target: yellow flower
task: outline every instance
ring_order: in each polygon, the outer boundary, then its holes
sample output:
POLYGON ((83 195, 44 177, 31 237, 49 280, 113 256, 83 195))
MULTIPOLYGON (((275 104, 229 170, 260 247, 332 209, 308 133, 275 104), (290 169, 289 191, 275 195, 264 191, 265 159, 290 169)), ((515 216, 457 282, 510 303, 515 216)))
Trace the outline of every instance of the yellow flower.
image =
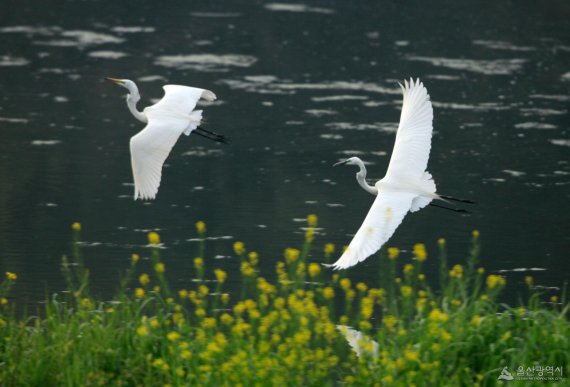
POLYGON ((430 312, 430 313, 428 317, 431 321, 435 321, 444 322, 448 321, 449 318, 447 314, 441 311, 440 309, 436 308, 430 312))
POLYGON ((350 279, 346 278, 344 278, 340 280, 340 285, 343 290, 347 291, 351 287, 351 283, 350 279))
POLYGON ((326 243, 324 247, 324 254, 328 256, 335 252, 335 245, 331 243, 326 243))
POLYGON ((437 242, 439 244, 437 245, 443 246, 447 243, 446 242, 445 238, 439 238, 437 242))
POLYGON ((525 276, 525 279, 524 280, 527 286, 532 286, 534 281, 533 282, 533 277, 531 276, 525 276))
POLYGON ((215 269, 214 272, 216 279, 220 284, 224 283, 227 277, 227 273, 224 271, 220 269, 215 269))
POLYGON ((476 229, 472 231, 472 235, 474 238, 478 238, 480 234, 478 230, 476 229))
POLYGON ((483 267, 479 267, 477 270, 477 273, 481 275, 485 273, 485 269, 483 267))
POLYGON ((140 257, 138 254, 134 253, 131 256, 131 260, 133 263, 137 263, 139 261, 140 257))
POLYGON ((220 317, 220 321, 225 325, 230 325, 233 323, 234 319, 231 315, 227 313, 223 313, 220 317))
POLYGON ((195 224, 196 229, 199 234, 202 234, 206 232, 206 224, 202 221, 197 221, 195 224))
POLYGON ((324 298, 329 300, 334 298, 335 295, 334 290, 332 287, 325 287, 323 290, 323 294, 324 298))
POLYGON ((300 252, 298 249, 292 248, 287 248, 286 250, 285 248, 284 256, 287 263, 289 263, 289 264, 294 262, 299 258, 300 252))
POLYGON ((153 231, 152 231, 147 234, 149 244, 155 245, 160 244, 160 237, 158 233, 153 231))
POLYGON ((160 323, 157 318, 153 318, 151 319, 150 320, 150 325, 151 327, 156 329, 157 328, 160 326, 160 323))
POLYGON ((311 214, 307 216, 307 223, 309 227, 316 227, 318 223, 318 219, 317 215, 313 214, 311 214))
POLYGON ((144 325, 140 326, 139 326, 136 331, 139 336, 147 336, 149 332, 147 327, 144 325))
POLYGON ((474 315, 471 319, 471 324, 475 326, 479 326, 481 322, 482 319, 481 316, 477 315, 474 315))
POLYGON ((177 367, 176 371, 176 375, 180 377, 184 377, 185 375, 185 370, 181 367, 177 367))
POLYGON ((259 260, 259 256, 257 252, 251 251, 248 255, 249 260, 252 265, 257 265, 259 260))
POLYGON ((409 349, 405 349, 407 350, 404 350, 404 355, 407 360, 412 361, 414 362, 419 360, 419 353, 415 351, 409 349))
POLYGON ((395 260, 399 255, 400 250, 396 247, 389 247, 387 250, 388 254, 388 258, 391 260, 395 260))
POLYGON ((387 315, 382 318, 382 323, 389 329, 387 330, 391 330, 394 328, 398 321, 396 317, 392 315, 387 315))
POLYGON ((400 290, 403 297, 406 298, 410 296, 413 292, 413 291, 412 287, 404 285, 405 286, 402 286, 400 290))
POLYGON ((167 334, 167 339, 170 341, 174 342, 180 339, 181 335, 177 332, 172 331, 167 334))
POLYGON ((431 349, 433 352, 437 352, 441 349, 441 345, 438 343, 433 343, 431 346, 431 349))
POLYGON ((506 341, 511 337, 511 332, 508 331, 506 332, 501 336, 501 340, 506 341))
POLYGON ((201 318, 205 316, 206 315, 206 311, 202 308, 198 308, 195 310, 195 314, 196 316, 201 318))
POLYGON ((461 265, 457 264, 458 265, 455 265, 449 273, 450 277, 455 278, 462 278, 463 272, 463 268, 461 265))
POLYGON ((498 286, 501 286, 506 284, 506 280, 502 276, 496 275, 489 275, 487 278, 486 282, 488 289, 492 289, 498 286))
POLYGON ((550 297, 550 301, 553 303, 557 303, 558 301, 558 296, 554 295, 550 297))
POLYGON ((139 276, 139 281, 142 286, 143 286, 147 285, 150 281, 149 275, 144 273, 139 276))
POLYGON ((1 305, 5 305, 9 302, 8 301, 5 297, 1 297, 3 298, 0 298, 0 303, 1 305))
POLYGON ((316 263, 311 263, 310 265, 309 263, 308 272, 310 277, 313 278, 319 275, 321 271, 320 265, 316 263))
POLYGON ((227 304, 229 301, 229 295, 228 293, 224 293, 220 295, 221 299, 221 300, 223 304, 227 304))
POLYGON ((154 267, 156 272, 159 273, 164 273, 165 269, 165 267, 164 263, 160 262, 157 262, 154 267))
POLYGON ((9 281, 13 281, 17 280, 17 274, 16 274, 12 272, 6 272, 6 276, 9 281))
POLYGON ((181 299, 186 299, 188 296, 188 291, 184 289, 180 289, 182 290, 179 290, 178 294, 181 299))
POLYGON ((405 274, 409 274, 413 273, 414 269, 414 266, 411 264, 406 264, 404 267, 403 271, 405 274))
POLYGON ((209 294, 209 290, 207 286, 205 285, 200 285, 198 288, 198 292, 201 296, 205 296, 209 294))
POLYGON ((453 299, 451 302, 452 305, 455 306, 460 306, 462 304, 461 300, 457 299, 453 299))
POLYGON ((192 353, 188 350, 184 349, 180 354, 181 358, 184 360, 188 360, 192 357, 192 353))
POLYGON ((210 317, 204 319, 202 324, 204 327, 205 328, 214 328, 217 326, 217 322, 215 318, 210 317))
POLYGON ((238 241, 233 244, 233 246, 234 252, 238 255, 243 255, 245 252, 245 247, 243 242, 239 241, 238 241))
POLYGON ((194 261, 194 267, 198 270, 202 268, 204 263, 203 258, 199 257, 195 257, 193 263, 194 261))
POLYGON ((135 297, 139 298, 143 298, 145 296, 145 292, 144 289, 140 288, 136 288, 135 291, 135 297))
POLYGON ((360 282, 356 284, 356 289, 363 293, 367 291, 368 288, 366 284, 362 282, 360 282))
POLYGON ((392 375, 387 375, 382 378, 382 382, 387 385, 390 384, 392 384, 394 381, 394 379, 392 375))
POLYGON ((424 262, 427 258, 427 254, 426 249, 424 244, 418 243, 420 244, 415 244, 413 250, 414 255, 419 262, 424 262))
POLYGON ((243 261, 240 265, 240 270, 242 274, 246 277, 253 277, 255 274, 255 270, 249 262, 243 261))
POLYGON ((452 335, 448 332, 444 330, 442 330, 441 335, 441 339, 446 342, 450 342, 452 339, 452 335))
POLYGON ((77 232, 81 231, 81 227, 82 228, 80 223, 78 222, 74 222, 72 225, 72 230, 76 231, 77 232))
POLYGON ((424 281, 426 277, 425 276, 425 275, 421 273, 418 275, 418 279, 421 281, 424 281))

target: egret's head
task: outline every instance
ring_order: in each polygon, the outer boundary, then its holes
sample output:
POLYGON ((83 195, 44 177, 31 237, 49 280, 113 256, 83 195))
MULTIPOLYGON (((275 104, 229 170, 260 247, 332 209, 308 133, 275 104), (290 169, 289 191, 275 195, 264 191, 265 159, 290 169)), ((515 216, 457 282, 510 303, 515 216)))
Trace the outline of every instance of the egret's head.
POLYGON ((123 79, 117 78, 105 77, 106 80, 112 82, 116 85, 123 86, 125 89, 132 90, 136 87, 135 83, 129 79, 123 79))
POLYGON ((350 158, 336 163, 332 166, 345 165, 358 165, 362 164, 362 161, 357 157, 352 157, 350 158))

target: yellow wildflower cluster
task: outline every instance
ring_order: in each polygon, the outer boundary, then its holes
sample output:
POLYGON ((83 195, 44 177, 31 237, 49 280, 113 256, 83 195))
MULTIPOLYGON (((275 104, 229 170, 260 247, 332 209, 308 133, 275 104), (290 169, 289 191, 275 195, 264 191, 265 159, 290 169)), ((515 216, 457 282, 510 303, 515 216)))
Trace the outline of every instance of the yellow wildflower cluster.
POLYGON ((416 259, 420 262, 424 262, 427 258, 427 253, 426 248, 424 244, 418 243, 420 244, 415 244, 413 248, 413 253, 416 259))
POLYGON ((199 234, 204 234, 206 231, 206 224, 202 221, 197 221, 195 224, 196 229, 199 234))
POLYGON ((6 272, 6 277, 9 281, 13 281, 17 280, 17 274, 16 274, 12 272, 6 272))
POLYGON ((487 278, 486 283, 488 288, 491 289, 496 288, 494 287, 502 286, 506 284, 506 279, 503 277, 499 275, 489 275, 487 278))
POLYGON ((307 223, 309 227, 316 227, 318 223, 318 219, 317 215, 313 214, 309 214, 307 217, 307 223))
POLYGON ((324 247, 324 253, 327 257, 331 255, 335 252, 335 245, 331 243, 326 243, 324 247))
POLYGON ((398 258, 400 252, 399 248, 395 247, 389 247, 387 250, 388 254, 388 258, 391 260, 396 260, 394 259, 398 258))
POLYGON ((463 274, 463 270, 464 271, 462 266, 458 264, 457 264, 453 266, 452 270, 449 271, 449 275, 451 278, 455 278, 459 279, 462 278, 463 274))
POLYGON ((80 223, 78 222, 74 222, 72 225, 72 230, 76 231, 77 232, 81 231, 81 227, 82 228, 80 223))
POLYGON ((246 250, 245 251, 245 246, 243 242, 239 241, 238 241, 233 244, 234 253, 235 251, 236 255, 240 256, 244 254, 246 250))
POLYGON ((147 234, 147 236, 149 244, 153 245, 157 245, 160 244, 160 237, 158 233, 156 232, 152 231, 147 234))
POLYGON ((293 248, 286 248, 284 254, 285 260, 288 265, 297 261, 300 255, 300 250, 293 248))
POLYGON ((214 272, 214 274, 218 283, 223 284, 225 281, 227 277, 227 273, 224 271, 220 269, 215 269, 214 272))
POLYGON ((308 272, 310 277, 313 278, 317 277, 320 273, 321 271, 321 267, 319 264, 315 263, 310 263, 308 268, 308 272))

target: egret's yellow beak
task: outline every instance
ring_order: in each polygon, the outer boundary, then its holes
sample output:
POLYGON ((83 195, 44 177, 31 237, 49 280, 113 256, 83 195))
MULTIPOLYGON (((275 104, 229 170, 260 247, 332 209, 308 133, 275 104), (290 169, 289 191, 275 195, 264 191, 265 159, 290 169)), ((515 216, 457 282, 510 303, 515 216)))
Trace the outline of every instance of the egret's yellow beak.
POLYGON ((333 165, 334 166, 342 165, 347 163, 351 160, 349 159, 346 160, 338 162, 333 165))
POLYGON ((124 80, 110 77, 105 77, 105 79, 119 85, 122 85, 124 82, 124 80))

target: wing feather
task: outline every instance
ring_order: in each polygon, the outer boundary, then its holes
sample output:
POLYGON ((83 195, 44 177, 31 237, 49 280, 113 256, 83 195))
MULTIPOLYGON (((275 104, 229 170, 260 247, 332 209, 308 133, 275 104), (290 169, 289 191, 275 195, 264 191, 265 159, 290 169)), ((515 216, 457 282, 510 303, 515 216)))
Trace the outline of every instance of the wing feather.
POLYGON ((194 110, 198 101, 203 98, 209 101, 213 101, 216 99, 216 95, 211 91, 199 88, 179 85, 165 85, 163 88, 165 93, 162 99, 155 104, 146 108, 154 110, 158 109, 179 112, 183 114, 188 114, 194 110))
POLYGON ((362 261, 379 250, 382 246, 393 234, 402 221, 407 212, 410 210, 412 201, 416 195, 412 193, 380 190, 363 223, 353 238, 348 247, 340 258, 332 265, 334 269, 344 269, 353 266, 362 261))
POLYGON ((149 118, 149 124, 140 132, 131 138, 130 145, 132 169, 135 187, 134 194, 134 199, 154 199, 157 193, 160 184, 162 167, 171 150, 186 126, 188 126, 188 120, 168 116, 160 117, 149 118))
POLYGON ((415 83, 411 78, 409 85, 406 80, 405 86, 400 85, 403 92, 403 102, 399 126, 397 132, 395 143, 386 176, 407 176, 419 179, 427 168, 428 161, 431 145, 431 140, 433 129, 433 109, 426 89, 418 79, 415 83))

